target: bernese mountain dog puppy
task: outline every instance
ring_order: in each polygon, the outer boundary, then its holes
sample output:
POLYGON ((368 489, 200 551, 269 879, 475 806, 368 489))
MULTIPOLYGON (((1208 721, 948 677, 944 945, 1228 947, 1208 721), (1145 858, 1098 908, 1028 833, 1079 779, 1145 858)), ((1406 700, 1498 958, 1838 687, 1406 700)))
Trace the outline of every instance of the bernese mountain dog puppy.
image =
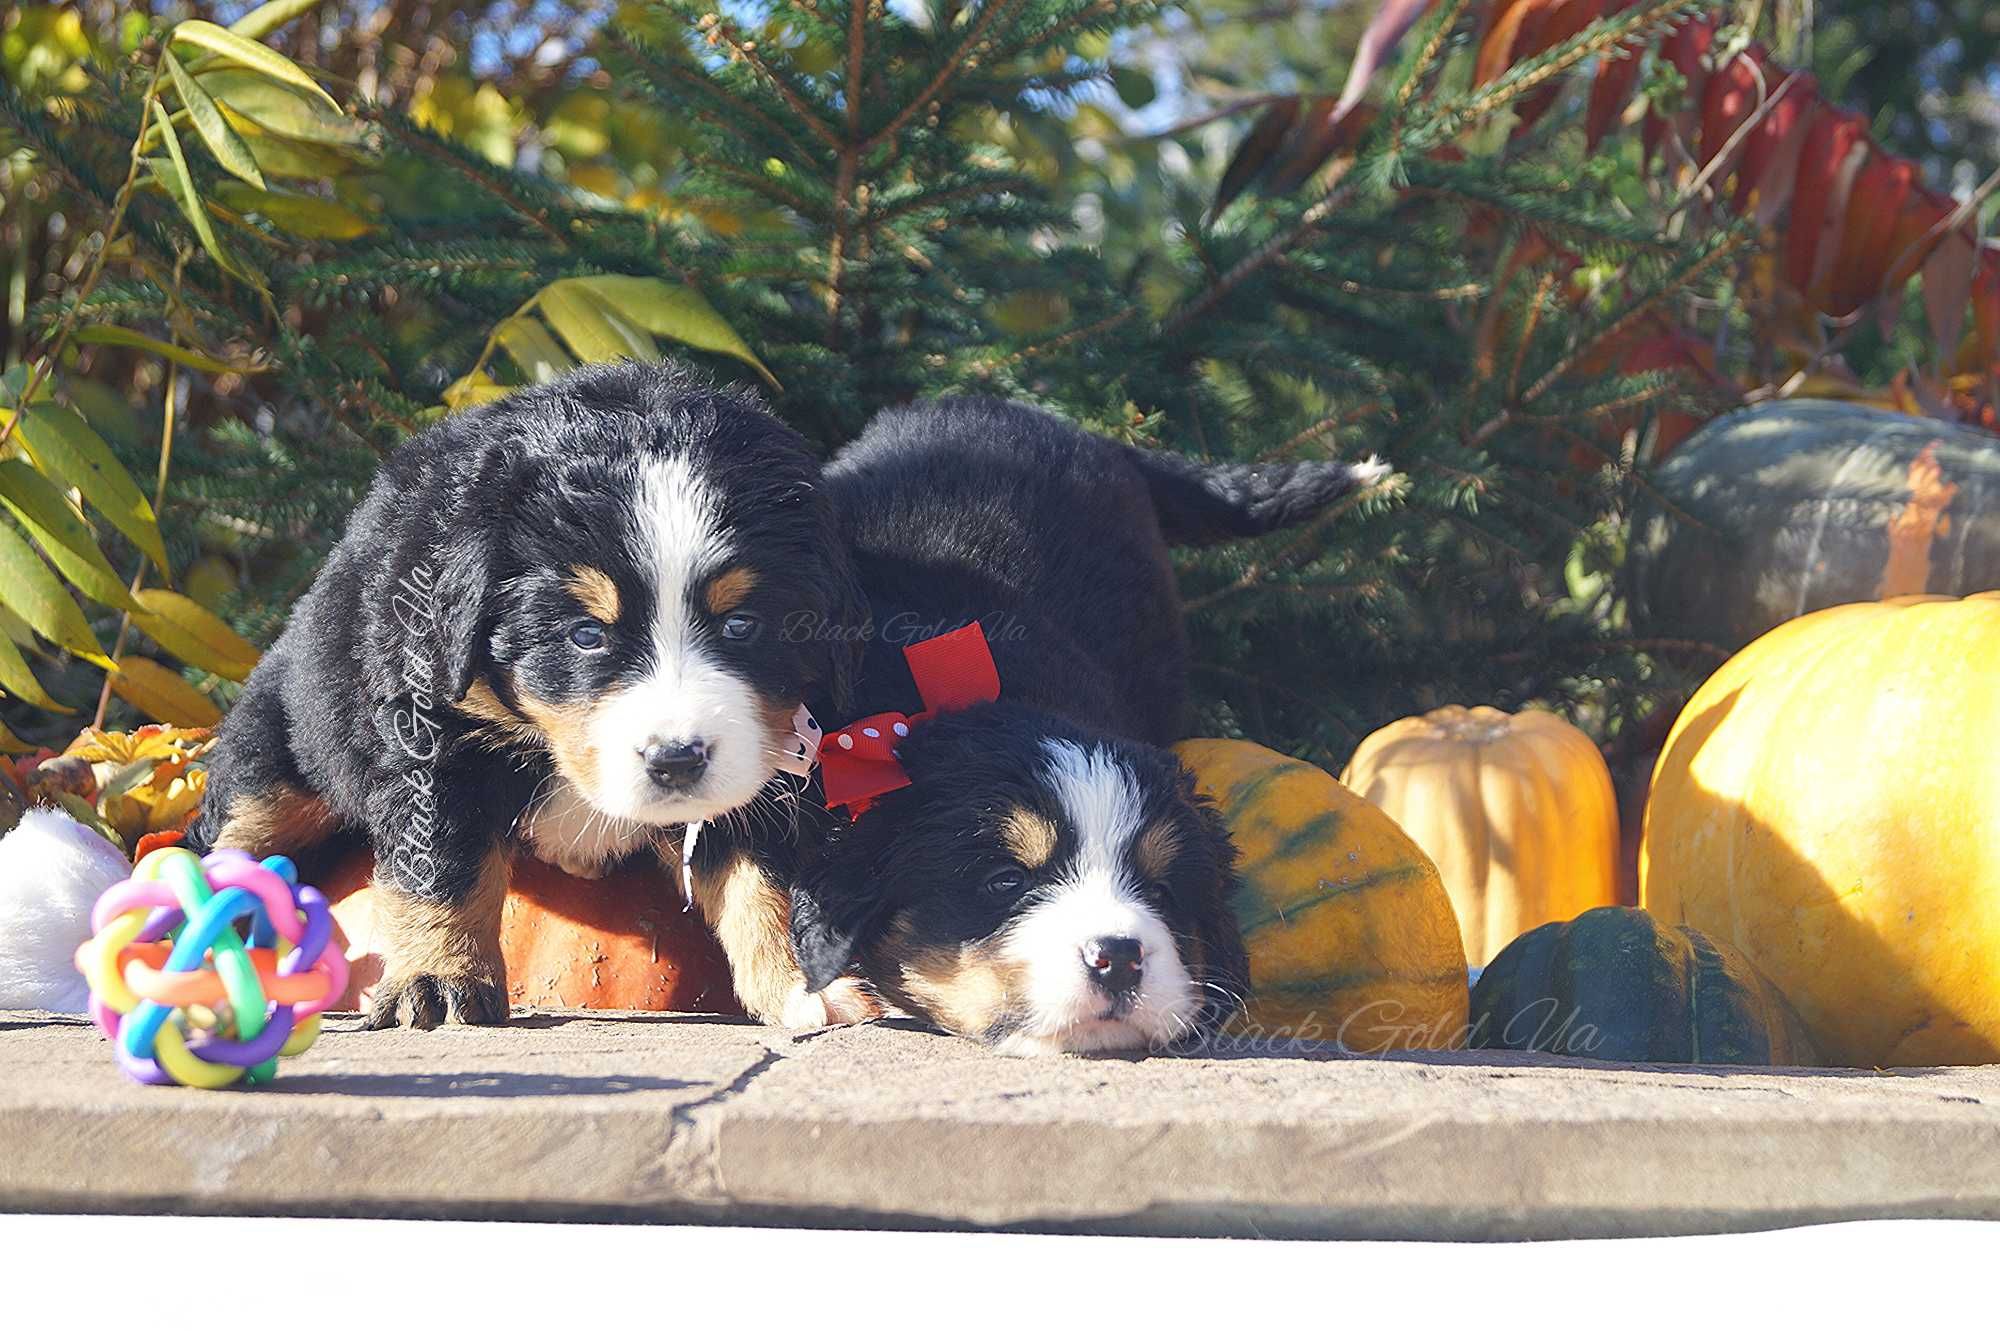
POLYGON ((402 445, 381 469, 340 542, 223 724, 194 844, 294 853, 338 831, 362 833, 372 844, 390 942, 369 1025, 503 1022, 508 1015, 499 916, 517 846, 578 875, 596 876, 625 854, 656 851, 680 874, 680 827, 709 821, 690 869, 690 890, 728 953, 738 994, 751 1014, 801 1025, 869 1013, 807 994, 792 955, 786 919, 796 848, 827 815, 803 800, 802 704, 809 694, 838 709, 851 691, 859 654, 853 635, 788 636, 777 629, 795 616, 848 624, 865 612, 809 447, 746 395, 712 389, 684 366, 626 363, 590 368, 443 421, 402 445), (786 835, 753 835, 759 824, 782 824, 786 835))
POLYGON ((1231 906, 1235 852, 1217 813, 1195 794, 1193 778, 1163 746, 1182 736, 1188 649, 1168 546, 1202 544, 1281 529, 1388 473, 1383 464, 1202 465, 1175 455, 1125 447, 1026 406, 966 398, 885 411, 826 471, 825 484, 871 606, 873 628, 854 705, 859 714, 917 714, 922 704, 901 648, 977 620, 1000 678, 1000 701, 940 714, 913 727, 894 752, 910 784, 877 797, 808 861, 793 898, 793 933, 808 986, 817 988, 856 973, 899 1008, 1009 1054, 1159 1048, 1214 1030, 1247 993, 1247 961, 1231 906))

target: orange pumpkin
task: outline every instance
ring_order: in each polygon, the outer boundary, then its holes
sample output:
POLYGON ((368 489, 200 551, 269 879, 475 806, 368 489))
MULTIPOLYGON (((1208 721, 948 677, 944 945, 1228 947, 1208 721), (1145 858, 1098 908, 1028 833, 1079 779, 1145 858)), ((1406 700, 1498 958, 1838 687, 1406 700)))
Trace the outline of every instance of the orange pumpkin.
MULTIPOLYGON (((742 1013, 732 989, 727 961, 699 914, 685 909, 674 877, 660 868, 619 869, 598 880, 581 880, 523 854, 516 856, 511 890, 503 910, 501 944, 506 963, 510 1003, 530 1007, 742 1013)), ((373 922, 372 856, 363 850, 340 862, 320 885, 328 895, 354 972, 344 1006, 360 1008, 382 969, 373 922)))
POLYGON ((1753 642, 1708 680, 1681 714, 1658 764, 1645 820, 1640 868, 1643 903, 1664 922, 1689 924, 1737 947, 1785 993, 1830 1061, 1860 1067, 2000 1062, 2000 661, 2000 592, 1960 599, 1915 597, 1834 607, 1791 621, 1753 642))
POLYGON ((1618 814, 1610 773, 1594 743, 1573 725, 1546 711, 1511 714, 1489 707, 1449 706, 1394 722, 1364 739, 1341 777, 1342 784, 1385 811, 1436 864, 1457 916, 1468 963, 1482 967, 1523 932, 1617 902, 1618 814))

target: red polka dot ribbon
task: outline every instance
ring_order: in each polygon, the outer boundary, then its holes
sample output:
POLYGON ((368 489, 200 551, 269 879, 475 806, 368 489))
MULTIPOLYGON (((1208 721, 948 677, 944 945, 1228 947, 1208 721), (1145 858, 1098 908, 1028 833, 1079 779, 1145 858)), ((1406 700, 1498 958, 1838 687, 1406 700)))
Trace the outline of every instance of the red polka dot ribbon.
POLYGON ((1000 688, 997 670, 981 626, 976 623, 904 648, 905 658, 925 708, 912 716, 888 711, 865 717, 828 734, 818 753, 828 808, 846 807, 858 818, 879 796, 912 784, 896 757, 896 749, 913 728, 942 713, 998 700, 1000 688))

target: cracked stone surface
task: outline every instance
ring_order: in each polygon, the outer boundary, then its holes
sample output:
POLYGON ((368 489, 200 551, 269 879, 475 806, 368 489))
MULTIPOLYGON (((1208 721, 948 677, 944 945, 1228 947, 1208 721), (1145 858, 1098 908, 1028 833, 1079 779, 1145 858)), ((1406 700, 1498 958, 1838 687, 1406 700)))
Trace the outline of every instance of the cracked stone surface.
POLYGON ((133 1085, 121 1077, 96 1031, 80 1019, 0 1012, 0 1209, 481 1217, 862 1226, 986 1227, 1130 1233, 1427 1238, 1528 1238, 1723 1231, 1866 1217, 2000 1218, 2000 1068, 1844 1072, 1637 1067, 1494 1053, 1359 1058, 1320 1048, 1180 1058, 1013 1060, 898 1022, 797 1035, 713 1016, 536 1012, 499 1029, 367 1033, 343 1015, 268 1088, 215 1093, 133 1085))

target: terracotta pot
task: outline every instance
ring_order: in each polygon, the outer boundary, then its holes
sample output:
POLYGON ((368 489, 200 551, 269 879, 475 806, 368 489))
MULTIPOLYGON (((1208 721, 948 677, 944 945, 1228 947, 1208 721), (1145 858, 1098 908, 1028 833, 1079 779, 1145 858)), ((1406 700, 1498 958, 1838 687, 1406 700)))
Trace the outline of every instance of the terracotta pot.
MULTIPOLYGON (((513 884, 503 912, 502 937, 511 1003, 533 1007, 675 1011, 740 1014, 723 953, 697 912, 685 911, 674 879, 661 869, 621 869, 595 881, 575 878, 523 854, 516 859, 513 884)), ((373 918, 372 857, 365 849, 345 858, 315 882, 328 894, 353 973, 343 1008, 362 1008, 383 967, 373 918)))

